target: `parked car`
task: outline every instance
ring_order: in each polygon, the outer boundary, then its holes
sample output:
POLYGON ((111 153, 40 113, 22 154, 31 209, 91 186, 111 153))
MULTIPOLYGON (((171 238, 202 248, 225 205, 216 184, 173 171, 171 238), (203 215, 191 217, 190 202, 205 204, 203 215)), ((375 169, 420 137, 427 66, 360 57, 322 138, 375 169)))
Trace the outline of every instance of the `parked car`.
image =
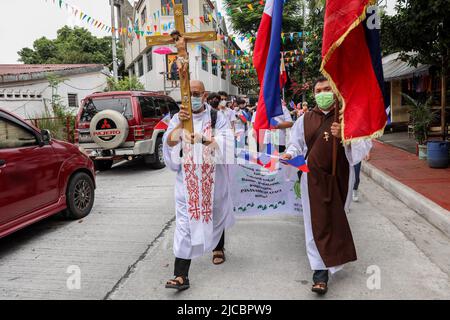
POLYGON ((60 212, 69 219, 81 219, 89 214, 94 203, 95 191, 95 175, 93 163, 89 157, 72 144, 51 138, 49 131, 39 129, 10 113, 0 108, 0 238, 40 220, 60 212))
POLYGON ((110 169, 114 160, 126 159, 131 160, 138 157, 143 157, 146 163, 157 169, 165 168, 162 144, 162 138, 172 115, 178 112, 179 108, 173 99, 167 96, 145 91, 127 91, 125 92, 116 92, 96 93, 87 97, 83 100, 78 113, 75 128, 75 143, 84 148, 94 162, 97 169, 101 171, 110 169))

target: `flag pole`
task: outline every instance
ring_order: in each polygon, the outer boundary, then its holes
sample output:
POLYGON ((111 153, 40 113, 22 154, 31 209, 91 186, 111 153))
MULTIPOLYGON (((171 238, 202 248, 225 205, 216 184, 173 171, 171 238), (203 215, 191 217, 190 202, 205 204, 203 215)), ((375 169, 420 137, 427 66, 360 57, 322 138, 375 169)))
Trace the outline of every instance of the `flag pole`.
MULTIPOLYGON (((332 176, 334 177, 336 176, 337 164, 337 146, 338 140, 337 138, 333 136, 332 157, 332 176)), ((339 116, 340 106, 338 101, 336 104, 334 118, 334 122, 340 123, 339 122, 339 116)))

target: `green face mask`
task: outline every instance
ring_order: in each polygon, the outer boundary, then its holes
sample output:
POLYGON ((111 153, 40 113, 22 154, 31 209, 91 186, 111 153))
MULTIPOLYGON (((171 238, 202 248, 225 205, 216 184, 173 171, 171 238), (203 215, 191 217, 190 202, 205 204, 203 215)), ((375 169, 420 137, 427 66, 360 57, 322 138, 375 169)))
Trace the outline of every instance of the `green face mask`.
POLYGON ((320 109, 327 110, 333 105, 335 101, 333 92, 322 92, 320 93, 315 95, 315 99, 317 104, 320 109))

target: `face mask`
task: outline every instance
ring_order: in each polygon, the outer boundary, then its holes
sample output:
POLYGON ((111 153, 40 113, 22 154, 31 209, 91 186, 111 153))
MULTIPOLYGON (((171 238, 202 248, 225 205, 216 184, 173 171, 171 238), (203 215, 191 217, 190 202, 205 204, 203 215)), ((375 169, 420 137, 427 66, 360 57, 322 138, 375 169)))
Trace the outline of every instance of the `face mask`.
POLYGON ((322 92, 320 93, 315 95, 315 99, 317 104, 320 109, 327 110, 333 105, 335 101, 333 92, 322 92))
POLYGON ((226 101, 222 101, 219 103, 219 107, 222 109, 224 109, 225 108, 227 104, 226 101))
POLYGON ((193 97, 191 98, 192 110, 195 112, 199 111, 203 106, 202 98, 200 97, 193 97))
POLYGON ((219 101, 217 100, 213 100, 210 105, 215 109, 217 109, 219 105, 219 101))

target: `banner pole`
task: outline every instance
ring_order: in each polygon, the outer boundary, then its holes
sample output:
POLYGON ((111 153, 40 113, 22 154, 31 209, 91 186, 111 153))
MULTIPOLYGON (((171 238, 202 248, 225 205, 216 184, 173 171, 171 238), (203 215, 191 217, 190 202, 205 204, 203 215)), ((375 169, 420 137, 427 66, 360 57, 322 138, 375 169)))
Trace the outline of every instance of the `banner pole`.
MULTIPOLYGON (((332 160, 332 176, 334 177, 336 176, 337 164, 337 146, 338 140, 337 138, 333 136, 333 141, 332 160)), ((338 101, 336 104, 334 118, 334 122, 340 123, 339 122, 339 116, 340 106, 338 101)))

